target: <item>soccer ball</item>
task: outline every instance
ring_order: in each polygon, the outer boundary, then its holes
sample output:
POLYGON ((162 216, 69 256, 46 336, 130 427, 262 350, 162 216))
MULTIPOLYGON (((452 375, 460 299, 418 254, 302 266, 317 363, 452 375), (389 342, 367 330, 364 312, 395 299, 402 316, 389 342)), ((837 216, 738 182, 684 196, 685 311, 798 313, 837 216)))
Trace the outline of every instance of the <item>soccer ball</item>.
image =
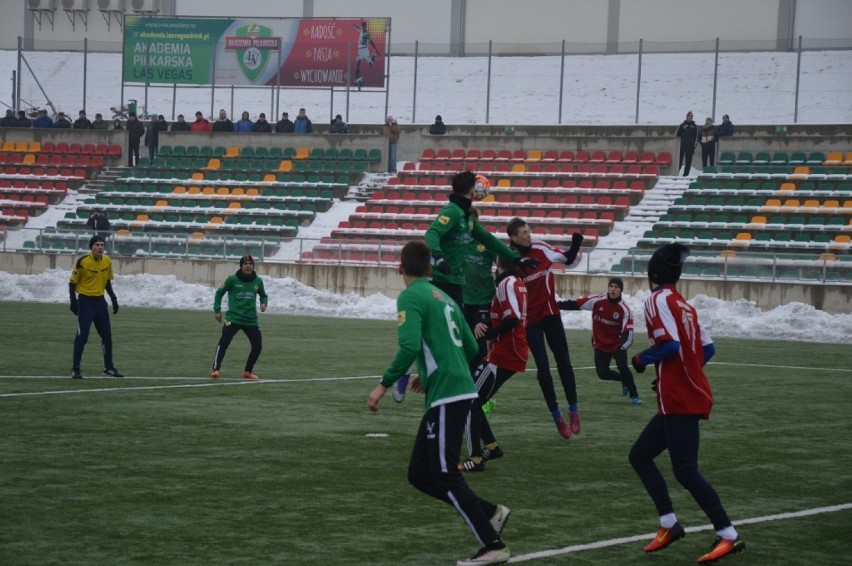
POLYGON ((481 200, 487 196, 491 187, 491 183, 489 179, 483 175, 476 175, 475 182, 474 191, 474 195, 477 200, 481 200))
POLYGON ((361 86, 365 83, 365 79, 362 75, 361 77, 359 77, 354 81, 356 86, 361 86))

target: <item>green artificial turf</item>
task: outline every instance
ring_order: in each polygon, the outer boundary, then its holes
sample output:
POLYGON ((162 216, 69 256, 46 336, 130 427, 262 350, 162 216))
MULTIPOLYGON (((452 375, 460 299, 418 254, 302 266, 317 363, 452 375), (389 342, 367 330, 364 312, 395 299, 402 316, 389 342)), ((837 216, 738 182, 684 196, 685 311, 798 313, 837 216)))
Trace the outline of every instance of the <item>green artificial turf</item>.
MULTIPOLYGON (((0 336, 0 564, 450 564, 476 551, 477 543, 453 509, 416 492, 404 479, 412 437, 423 411, 422 398, 413 394, 399 406, 386 396, 377 415, 366 411, 366 397, 395 352, 395 322, 261 315, 265 347, 255 370, 264 380, 244 383, 239 377, 249 346, 243 335, 236 336, 217 382, 207 377, 220 328, 209 312, 124 308, 113 320, 116 364, 126 379, 102 379, 98 337, 93 330, 83 362, 84 380, 69 379, 75 320, 66 306, 2 302, 0 336)), ((738 527, 749 548, 730 564, 847 564, 851 548, 852 509, 769 521, 765 517, 852 502, 852 354, 848 345, 717 339, 717 355, 708 369, 716 400, 712 418, 702 425, 701 469, 718 490, 733 521, 756 520, 738 527)), ((707 550, 713 531, 690 532, 686 539, 652 556, 641 552, 646 540, 616 544, 612 540, 653 533, 657 525, 653 506, 626 460, 629 447, 655 410, 648 372, 636 377, 644 405, 631 406, 615 383, 599 381, 594 375, 588 331, 569 331, 583 420, 583 433, 566 442, 556 433, 532 371, 514 376, 500 392, 490 421, 507 456, 487 464, 485 472, 466 476, 477 493, 513 509, 504 537, 516 557, 598 542, 598 546, 529 560, 534 564, 690 564, 707 550)), ((708 525, 708 520, 673 478, 666 454, 661 459, 681 523, 690 528, 708 525)))

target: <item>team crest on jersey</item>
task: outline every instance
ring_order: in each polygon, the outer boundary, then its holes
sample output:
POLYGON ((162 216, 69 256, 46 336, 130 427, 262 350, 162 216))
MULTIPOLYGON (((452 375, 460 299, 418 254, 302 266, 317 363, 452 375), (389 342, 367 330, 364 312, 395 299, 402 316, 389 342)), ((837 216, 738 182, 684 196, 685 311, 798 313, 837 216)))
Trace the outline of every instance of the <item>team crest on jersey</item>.
POLYGON ((398 325, 399 326, 401 326, 405 324, 406 318, 406 311, 399 311, 397 315, 398 325))
POLYGON ((439 223, 446 225, 447 224, 450 222, 450 218, 449 217, 444 215, 440 215, 438 219, 439 223))
POLYGON ((485 252, 486 249, 484 245, 480 243, 478 243, 476 248, 477 252, 481 254, 485 252))
POLYGON ((612 314, 614 320, 618 320, 620 318, 620 314, 618 312, 614 312, 613 315, 612 314))

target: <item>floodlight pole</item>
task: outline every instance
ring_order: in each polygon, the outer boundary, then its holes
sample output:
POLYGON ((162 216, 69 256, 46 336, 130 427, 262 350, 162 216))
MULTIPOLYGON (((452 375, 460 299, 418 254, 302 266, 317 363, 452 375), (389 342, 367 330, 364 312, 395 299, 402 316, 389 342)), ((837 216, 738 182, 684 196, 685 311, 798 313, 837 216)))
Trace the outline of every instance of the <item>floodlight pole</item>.
POLYGON ((565 50, 566 42, 563 38, 562 42, 561 51, 560 82, 559 93, 558 121, 558 124, 562 124, 563 112, 564 83, 565 57, 565 50))
POLYGON ((491 73, 492 61, 492 40, 489 40, 488 47, 488 58, 487 75, 486 88, 487 86, 486 95, 486 116, 485 123, 489 125, 490 109, 491 73))
POLYGON ((634 123, 638 125, 639 119, 640 95, 641 87, 641 74, 642 66, 643 44, 643 40, 641 37, 639 41, 638 58, 638 64, 636 92, 636 99, 635 116, 634 123))
POLYGON ((82 108, 85 109, 86 108, 87 94, 87 73, 88 51, 88 38, 84 38, 83 55, 84 55, 83 64, 83 82, 82 89, 83 87, 82 100, 82 108))
POLYGON ((800 87, 801 58, 802 54, 802 37, 801 34, 798 38, 797 67, 796 76, 795 98, 794 105, 794 118, 793 122, 797 124, 798 118, 798 106, 800 87))
POLYGON ((718 73, 719 55, 720 41, 717 36, 715 44, 714 78, 713 83, 713 87, 712 110, 710 116, 713 117, 714 121, 716 116, 715 111, 716 111, 717 93, 718 73))
POLYGON ((416 40, 415 43, 414 61, 413 78, 413 89, 412 112, 412 123, 416 122, 416 112, 417 88, 418 66, 419 40, 416 40))

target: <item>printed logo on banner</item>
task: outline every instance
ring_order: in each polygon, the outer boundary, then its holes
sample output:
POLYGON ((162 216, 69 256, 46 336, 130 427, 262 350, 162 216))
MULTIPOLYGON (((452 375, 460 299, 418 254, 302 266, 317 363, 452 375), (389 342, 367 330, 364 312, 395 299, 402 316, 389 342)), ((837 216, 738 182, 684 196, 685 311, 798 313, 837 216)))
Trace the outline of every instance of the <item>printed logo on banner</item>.
POLYGON ((270 52, 280 50, 280 37, 272 37, 272 30, 267 27, 252 23, 235 30, 235 36, 225 37, 225 49, 234 51, 241 71, 250 82, 254 82, 261 76, 270 60, 270 52))

